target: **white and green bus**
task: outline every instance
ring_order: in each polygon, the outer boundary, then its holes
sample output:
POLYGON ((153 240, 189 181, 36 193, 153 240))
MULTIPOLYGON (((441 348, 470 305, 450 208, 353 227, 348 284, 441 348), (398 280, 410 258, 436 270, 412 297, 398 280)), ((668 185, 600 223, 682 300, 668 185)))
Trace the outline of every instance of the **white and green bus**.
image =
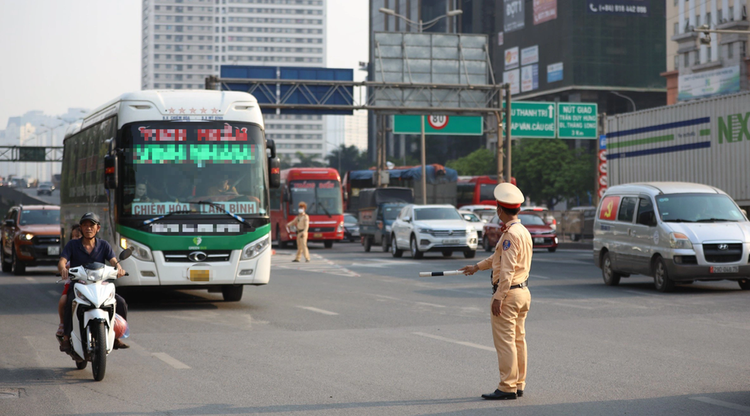
POLYGON ((81 126, 65 137, 61 184, 61 220, 66 239, 71 228, 85 212, 96 212, 103 222, 99 237, 109 241, 117 252, 130 247, 134 255, 121 263, 130 275, 117 280, 118 286, 166 287, 177 289, 205 289, 222 293, 225 301, 241 300, 244 285, 264 285, 269 282, 271 257, 269 214, 269 188, 279 185, 279 162, 273 142, 265 139, 263 118, 257 100, 248 93, 199 90, 171 91, 143 91, 125 94, 95 110, 83 120, 81 126))

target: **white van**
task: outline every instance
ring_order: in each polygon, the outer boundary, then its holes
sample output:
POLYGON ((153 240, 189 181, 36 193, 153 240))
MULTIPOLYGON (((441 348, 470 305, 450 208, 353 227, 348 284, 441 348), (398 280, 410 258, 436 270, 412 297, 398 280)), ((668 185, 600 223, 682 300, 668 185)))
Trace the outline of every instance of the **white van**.
POLYGON ((716 188, 700 184, 677 182, 651 182, 613 186, 606 191, 598 207, 594 225, 594 262, 602 271, 604 283, 611 286, 619 284, 621 278, 636 274, 653 276, 657 290, 664 292, 672 291, 677 283, 690 283, 701 280, 735 280, 744 291, 750 289, 750 223, 745 214, 727 194, 716 188))

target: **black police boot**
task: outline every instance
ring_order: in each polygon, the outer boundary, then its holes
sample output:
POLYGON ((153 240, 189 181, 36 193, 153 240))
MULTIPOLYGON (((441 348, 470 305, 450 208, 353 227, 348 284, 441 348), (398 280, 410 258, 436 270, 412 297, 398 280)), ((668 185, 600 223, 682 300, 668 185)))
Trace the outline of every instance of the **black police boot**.
POLYGON ((488 394, 483 394, 482 397, 483 398, 487 400, 514 400, 518 397, 516 393, 509 393, 503 392, 498 389, 496 389, 494 393, 488 394))
POLYGON ((517 389, 517 397, 522 397, 524 393, 524 391, 519 389, 518 391, 517 389))

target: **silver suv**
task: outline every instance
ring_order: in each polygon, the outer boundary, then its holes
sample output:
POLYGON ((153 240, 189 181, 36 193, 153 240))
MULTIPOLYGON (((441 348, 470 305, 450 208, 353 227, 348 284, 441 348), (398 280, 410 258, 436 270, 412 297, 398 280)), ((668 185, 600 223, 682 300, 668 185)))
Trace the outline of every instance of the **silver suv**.
POLYGON ((408 249, 414 259, 422 258, 425 252, 442 252, 444 257, 450 257, 454 251, 462 251, 465 258, 475 258, 478 240, 475 228, 464 221, 464 219, 452 205, 410 205, 404 206, 391 227, 391 252, 394 257, 401 257, 404 250, 408 249))

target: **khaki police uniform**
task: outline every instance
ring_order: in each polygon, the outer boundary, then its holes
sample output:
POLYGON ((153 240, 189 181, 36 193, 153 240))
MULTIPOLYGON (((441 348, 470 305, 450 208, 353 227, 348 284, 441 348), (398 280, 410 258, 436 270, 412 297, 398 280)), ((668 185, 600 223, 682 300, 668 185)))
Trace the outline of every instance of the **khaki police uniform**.
MULTIPOLYGON (((525 388, 527 369, 527 348, 525 338, 525 320, 529 310, 531 297, 527 286, 533 251, 533 244, 531 236, 527 229, 516 219, 504 225, 504 232, 499 240, 491 257, 476 263, 480 270, 492 269, 493 300, 501 301, 501 316, 491 315, 493 338, 498 356, 500 379, 498 390, 507 393, 514 393, 525 388)), ((511 207, 519 204, 524 200, 519 190, 513 186, 520 196, 521 202, 511 197, 511 207)), ((498 195, 498 189, 495 190, 496 199, 502 204, 505 194, 498 195)))
POLYGON ((292 221, 287 224, 287 227, 294 225, 297 231, 297 251, 295 260, 299 261, 303 254, 305 258, 308 262, 310 259, 307 244, 309 225, 309 216, 305 213, 297 215, 292 221))

